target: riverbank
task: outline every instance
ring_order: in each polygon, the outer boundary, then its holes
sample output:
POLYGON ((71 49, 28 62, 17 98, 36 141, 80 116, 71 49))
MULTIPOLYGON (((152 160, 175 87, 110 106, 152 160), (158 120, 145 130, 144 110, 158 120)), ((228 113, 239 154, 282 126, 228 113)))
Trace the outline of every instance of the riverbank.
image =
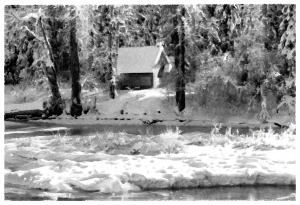
MULTIPOLYGON (((89 124, 120 125, 139 125, 143 124, 179 126, 189 126, 212 127, 220 123, 225 127, 244 128, 253 127, 276 127, 275 122, 283 125, 287 125, 295 121, 295 115, 290 115, 284 111, 278 113, 273 110, 269 110, 272 117, 267 123, 263 124, 259 121, 258 121, 254 113, 246 113, 240 116, 213 116, 208 114, 202 110, 195 107, 188 100, 186 109, 180 114, 175 110, 173 105, 174 97, 164 89, 152 89, 148 90, 128 91, 120 91, 118 95, 115 99, 110 99, 102 93, 92 93, 86 92, 83 94, 85 101, 93 101, 93 97, 97 97, 97 102, 96 106, 100 114, 84 114, 76 119, 70 116, 64 114, 53 119, 45 120, 38 120, 42 122, 65 125, 72 124, 89 124)), ((7 101, 5 105, 5 112, 36 109, 42 110, 42 101, 45 99, 43 98, 30 103, 15 104, 7 101)), ((67 97, 70 93, 70 89, 66 89, 62 91, 63 97, 67 97)))

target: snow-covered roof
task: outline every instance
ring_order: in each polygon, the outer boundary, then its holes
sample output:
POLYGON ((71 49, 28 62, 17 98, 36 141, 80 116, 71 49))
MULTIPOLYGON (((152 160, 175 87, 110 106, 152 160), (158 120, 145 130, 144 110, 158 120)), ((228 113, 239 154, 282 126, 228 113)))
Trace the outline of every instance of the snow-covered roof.
POLYGON ((153 72, 153 68, 155 68, 161 61, 161 57, 165 56, 167 60, 168 63, 169 61, 162 46, 146 46, 144 47, 133 47, 119 48, 118 53, 117 72, 118 74, 123 73, 149 73, 153 72))

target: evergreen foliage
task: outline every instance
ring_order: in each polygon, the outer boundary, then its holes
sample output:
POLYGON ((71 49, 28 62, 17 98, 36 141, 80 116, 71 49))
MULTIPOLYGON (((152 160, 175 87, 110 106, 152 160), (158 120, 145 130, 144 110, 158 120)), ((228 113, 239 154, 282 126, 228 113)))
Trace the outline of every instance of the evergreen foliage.
POLYGON ((201 108, 215 107, 219 102, 233 110, 242 109, 246 104, 249 111, 252 107, 261 108, 258 118, 263 122, 267 121, 271 116, 268 98, 270 92, 277 97, 277 107, 278 113, 285 105, 291 113, 295 111, 296 41, 296 5, 290 4, 236 5, 230 4, 203 4, 199 5, 86 5, 76 6, 76 13, 71 15, 72 6, 52 5, 5 5, 5 82, 15 84, 21 81, 29 83, 36 82, 45 75, 49 76, 50 71, 55 73, 53 80, 57 81, 55 76, 71 78, 63 73, 69 69, 71 55, 70 40, 70 29, 72 20, 76 19, 75 29, 77 38, 80 73, 91 73, 98 82, 108 85, 114 73, 113 67, 116 67, 118 48, 123 47, 153 46, 161 42, 169 56, 173 56, 175 60, 175 71, 165 80, 164 84, 172 84, 174 91, 179 92, 177 96, 177 103, 181 102, 179 110, 184 110, 184 93, 187 87, 192 87, 197 96, 196 105, 201 108), (38 23, 42 23, 50 49, 43 38, 43 32, 38 23))

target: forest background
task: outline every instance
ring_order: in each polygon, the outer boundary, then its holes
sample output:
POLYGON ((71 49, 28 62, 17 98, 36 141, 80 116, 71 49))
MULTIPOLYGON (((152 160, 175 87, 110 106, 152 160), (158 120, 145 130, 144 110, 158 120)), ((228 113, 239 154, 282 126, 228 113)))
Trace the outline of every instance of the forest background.
POLYGON ((107 91, 108 96, 112 96, 109 88, 113 72, 113 67, 116 67, 118 48, 125 47, 156 46, 159 42, 163 45, 168 55, 175 57, 175 67, 170 74, 164 77, 161 87, 176 92, 176 101, 179 111, 184 110, 186 101, 193 106, 206 111, 213 115, 243 115, 252 109, 256 114, 257 119, 263 123, 270 119, 273 112, 279 112, 284 109, 290 114, 295 114, 296 82, 296 4, 212 4, 199 4, 197 5, 82 5, 78 6, 56 5, 5 5, 4 19, 5 85, 12 84, 19 86, 19 93, 26 94, 16 100, 27 101, 34 101, 37 95, 25 93, 32 87, 50 91, 52 95, 51 106, 62 103, 59 88, 66 85, 72 85, 72 98, 80 104, 80 92, 82 88, 91 90, 97 87, 107 91), (186 92, 193 92, 194 96, 190 98, 186 96, 186 92))

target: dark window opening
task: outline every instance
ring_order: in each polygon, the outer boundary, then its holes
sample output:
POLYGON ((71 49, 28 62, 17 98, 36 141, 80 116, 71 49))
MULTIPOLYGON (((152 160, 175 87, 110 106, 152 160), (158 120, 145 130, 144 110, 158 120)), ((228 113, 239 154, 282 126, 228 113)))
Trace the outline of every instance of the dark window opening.
POLYGON ((121 74, 120 77, 119 82, 119 86, 121 90, 126 90, 130 88, 131 89, 137 90, 142 89, 148 89, 153 87, 153 73, 128 73, 124 74, 121 74))

